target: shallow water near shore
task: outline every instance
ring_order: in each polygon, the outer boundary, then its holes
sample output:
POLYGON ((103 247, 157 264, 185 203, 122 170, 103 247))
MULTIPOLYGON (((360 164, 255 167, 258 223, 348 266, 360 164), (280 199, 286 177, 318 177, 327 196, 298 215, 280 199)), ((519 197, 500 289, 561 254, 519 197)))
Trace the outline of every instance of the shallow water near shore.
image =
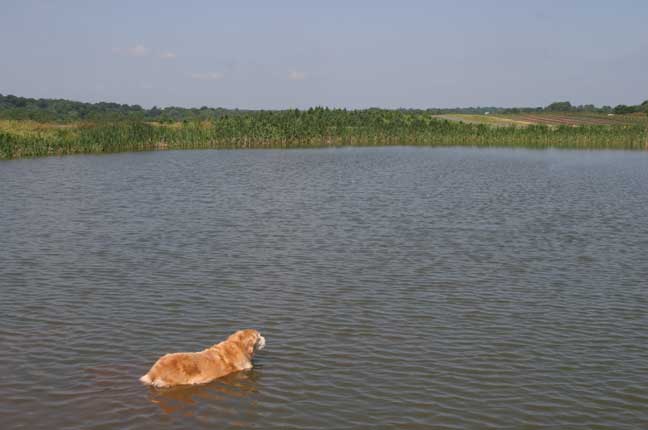
POLYGON ((347 428, 393 429, 554 428, 639 429, 648 425, 648 156, 640 152, 393 147, 292 150, 174 151, 0 161, 0 427, 4 429, 225 428, 292 429, 347 428), (268 346, 255 357, 255 368, 202 386, 157 390, 142 386, 137 379, 165 352, 201 350, 248 326, 262 331, 268 346))

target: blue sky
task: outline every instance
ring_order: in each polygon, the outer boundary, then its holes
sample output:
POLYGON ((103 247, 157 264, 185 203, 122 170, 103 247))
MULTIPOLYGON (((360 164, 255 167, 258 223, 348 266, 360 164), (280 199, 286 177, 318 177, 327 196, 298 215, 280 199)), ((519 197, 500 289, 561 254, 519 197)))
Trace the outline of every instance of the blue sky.
POLYGON ((249 108, 277 108, 321 106, 356 108, 370 107, 541 106, 557 100, 569 100, 576 104, 636 104, 648 98, 648 0, 536 1, 334 1, 266 1, 226 2, 202 0, 166 1, 65 1, 1 0, 0 27, 0 93, 35 97, 49 97, 163 106, 215 106, 249 108))

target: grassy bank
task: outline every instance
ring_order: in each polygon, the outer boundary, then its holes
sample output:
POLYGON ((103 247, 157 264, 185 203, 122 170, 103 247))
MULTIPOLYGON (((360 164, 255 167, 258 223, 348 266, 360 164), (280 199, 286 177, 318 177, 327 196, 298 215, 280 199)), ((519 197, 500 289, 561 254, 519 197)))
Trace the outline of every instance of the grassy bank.
POLYGON ((629 149, 648 150, 648 129, 643 125, 591 125, 569 126, 530 125, 521 127, 499 127, 486 124, 456 122, 435 118, 430 115, 378 110, 352 111, 319 109, 304 111, 258 112, 224 117, 208 121, 175 123, 159 123, 138 121, 100 122, 82 122, 63 124, 50 124, 30 121, 0 120, 0 158, 6 159, 37 156, 165 149, 216 148, 286 148, 331 146, 416 145, 442 146, 449 145, 528 147, 537 148, 629 149))

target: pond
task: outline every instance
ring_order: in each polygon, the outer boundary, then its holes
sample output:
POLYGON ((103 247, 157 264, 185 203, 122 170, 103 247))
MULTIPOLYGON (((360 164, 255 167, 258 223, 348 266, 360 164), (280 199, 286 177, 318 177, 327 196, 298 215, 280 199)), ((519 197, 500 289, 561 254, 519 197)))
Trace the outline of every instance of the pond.
POLYGON ((3 429, 255 428, 272 429, 369 428, 375 429, 564 428, 636 429, 648 424, 648 156, 640 152, 393 147, 289 150, 174 151, 0 161, 0 420, 3 429), (164 352, 202 350, 241 328, 257 328, 266 338, 268 346, 255 357, 255 368, 202 386, 154 390, 137 381, 164 352))

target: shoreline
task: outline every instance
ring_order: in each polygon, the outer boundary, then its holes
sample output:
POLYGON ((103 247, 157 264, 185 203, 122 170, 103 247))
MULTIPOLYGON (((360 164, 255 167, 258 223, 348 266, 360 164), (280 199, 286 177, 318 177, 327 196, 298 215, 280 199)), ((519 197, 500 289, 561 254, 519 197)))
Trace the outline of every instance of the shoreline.
POLYGON ((141 122, 79 123, 67 125, 0 120, 0 159, 11 159, 79 154, 92 154, 162 150, 201 149, 272 149, 389 146, 449 146, 578 149, 598 149, 648 151, 648 128, 641 125, 623 126, 596 125, 592 126, 562 126, 532 125, 525 127, 506 127, 448 121, 430 118, 412 118, 403 115, 389 121, 372 118, 349 125, 348 118, 318 122, 310 118, 273 118, 266 120, 249 117, 227 118, 223 120, 166 124, 141 122))
POLYGON ((558 150, 563 151, 608 151, 635 152, 639 153, 648 152, 648 148, 598 147, 570 146, 565 145, 555 146, 489 144, 423 144, 395 143, 391 144, 313 145, 293 146, 268 145, 240 146, 227 146, 223 145, 213 146, 207 146, 157 147, 150 147, 142 148, 138 147, 109 151, 99 151, 85 152, 79 151, 42 154, 36 155, 23 155, 18 157, 8 158, 0 157, 0 162, 74 156, 96 156, 134 153, 140 153, 190 151, 229 151, 248 150, 253 151, 276 150, 311 150, 357 148, 396 148, 400 147, 407 148, 461 148, 484 149, 514 149, 536 151, 558 150))

